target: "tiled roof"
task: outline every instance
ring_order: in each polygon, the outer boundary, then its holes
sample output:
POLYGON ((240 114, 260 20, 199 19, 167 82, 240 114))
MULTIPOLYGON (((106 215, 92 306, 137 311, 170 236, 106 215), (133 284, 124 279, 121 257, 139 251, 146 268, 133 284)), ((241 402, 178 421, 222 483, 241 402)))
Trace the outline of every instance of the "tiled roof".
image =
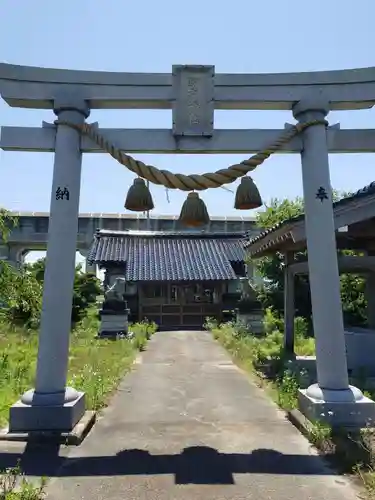
POLYGON ((88 256, 88 262, 113 263, 125 263, 125 278, 130 281, 162 281, 166 280, 173 281, 229 280, 237 278, 230 263, 244 260, 244 250, 240 235, 229 237, 209 234, 205 235, 140 232, 121 232, 97 231, 94 242, 88 256))
MULTIPOLYGON (((260 240, 269 234, 283 227, 287 228, 291 224, 298 222, 304 219, 305 215, 304 213, 297 216, 288 219, 262 232, 255 237, 251 238, 248 237, 247 241, 245 241, 244 246, 245 248, 256 242, 260 240)), ((341 199, 333 204, 333 208, 340 207, 344 205, 349 203, 354 202, 358 199, 375 194, 375 180, 372 183, 359 190, 355 193, 351 195, 341 199)))

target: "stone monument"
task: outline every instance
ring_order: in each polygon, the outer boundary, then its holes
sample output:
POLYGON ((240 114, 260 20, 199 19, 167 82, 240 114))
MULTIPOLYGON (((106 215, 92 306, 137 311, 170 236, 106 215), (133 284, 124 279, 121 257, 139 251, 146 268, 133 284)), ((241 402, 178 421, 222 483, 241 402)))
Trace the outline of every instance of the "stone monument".
POLYGON ((128 333, 128 321, 129 311, 125 297, 125 289, 126 281, 124 277, 116 277, 114 283, 109 287, 105 293, 105 299, 99 312, 101 322, 98 336, 101 338, 116 338, 126 336, 128 333))
POLYGON ((259 335, 263 333, 263 312, 262 307, 256 296, 256 292, 248 277, 244 277, 240 279, 241 291, 241 295, 236 310, 236 321, 249 330, 249 334, 259 335))

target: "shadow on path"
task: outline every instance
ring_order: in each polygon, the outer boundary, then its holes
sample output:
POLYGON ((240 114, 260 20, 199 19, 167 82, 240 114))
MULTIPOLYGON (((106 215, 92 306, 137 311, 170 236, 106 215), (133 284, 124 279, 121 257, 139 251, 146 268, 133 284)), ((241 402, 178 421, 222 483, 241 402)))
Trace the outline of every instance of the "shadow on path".
POLYGON ((97 456, 91 457, 65 458, 59 456, 59 446, 40 446, 29 444, 23 454, 11 453, 0 453, 0 469, 16 466, 19 460, 22 471, 28 476, 66 477, 138 475, 150 475, 171 474, 175 475, 175 484, 234 484, 233 474, 311 475, 330 475, 334 473, 324 466, 320 457, 309 455, 286 455, 271 449, 257 449, 248 454, 232 453, 220 453, 215 449, 204 446, 197 446, 186 448, 179 454, 153 455, 147 451, 138 449, 123 450, 113 456, 97 456))

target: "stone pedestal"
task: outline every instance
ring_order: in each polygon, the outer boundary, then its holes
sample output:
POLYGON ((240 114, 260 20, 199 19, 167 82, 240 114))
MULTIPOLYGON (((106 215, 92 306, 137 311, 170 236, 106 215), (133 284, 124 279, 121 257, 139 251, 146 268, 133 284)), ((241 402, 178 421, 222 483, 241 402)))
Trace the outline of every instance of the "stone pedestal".
POLYGON ((317 421, 326 423, 333 427, 347 429, 354 429, 370 427, 374 427, 375 421, 375 403, 370 399, 363 395, 361 391, 353 386, 349 386, 347 390, 338 391, 322 390, 321 390, 317 384, 306 389, 299 389, 298 396, 299 409, 306 418, 313 422, 317 421))
POLYGON ((263 310, 259 309, 260 310, 254 310, 249 312, 245 312, 238 309, 236 309, 236 319, 237 323, 244 325, 248 329, 250 334, 258 335, 262 335, 264 331, 263 321, 264 315, 263 310))
POLYGON ((85 396, 83 392, 78 392, 78 396, 75 400, 64 402, 63 404, 47 405, 42 405, 28 404, 23 402, 24 398, 15 403, 10 409, 9 430, 10 433, 35 432, 40 431, 46 432, 50 431, 63 433, 65 432, 70 433, 81 419, 85 412, 85 396))
POLYGON ((128 318, 130 311, 129 309, 125 309, 121 311, 101 310, 99 313, 101 322, 98 334, 99 338, 117 338, 120 336, 127 336, 128 332, 128 318))

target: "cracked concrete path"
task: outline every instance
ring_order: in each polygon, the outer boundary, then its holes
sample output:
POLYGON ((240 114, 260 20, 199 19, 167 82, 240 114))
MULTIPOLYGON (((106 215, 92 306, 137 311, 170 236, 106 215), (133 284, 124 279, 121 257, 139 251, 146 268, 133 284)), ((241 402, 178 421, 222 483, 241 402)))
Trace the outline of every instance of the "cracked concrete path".
POLYGON ((193 500, 197 499, 244 500, 294 500, 316 499, 323 500, 355 500, 357 493, 349 481, 329 470, 306 440, 286 419, 282 411, 232 363, 227 353, 205 332, 165 332, 154 336, 132 372, 126 376, 114 398, 82 445, 72 450, 62 462, 48 489, 48 499, 59 500, 193 500))

